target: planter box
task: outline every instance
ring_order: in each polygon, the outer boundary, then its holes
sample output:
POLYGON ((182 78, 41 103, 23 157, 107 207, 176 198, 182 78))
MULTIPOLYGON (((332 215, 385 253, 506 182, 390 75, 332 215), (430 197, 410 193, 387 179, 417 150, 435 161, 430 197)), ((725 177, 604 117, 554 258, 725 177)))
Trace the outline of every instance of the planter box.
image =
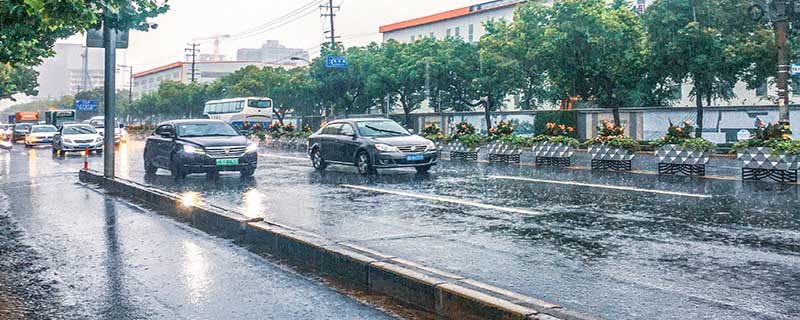
POLYGON ((535 158, 536 166, 571 166, 571 158, 574 153, 574 148, 566 144, 557 144, 546 141, 539 142, 533 147, 533 151, 535 158))
POLYGON ((655 155, 659 160, 658 170, 659 174, 681 174, 691 176, 705 176, 705 166, 710 159, 711 151, 702 152, 693 150, 689 150, 679 145, 664 145, 655 151, 655 155))
POLYGON ((478 154, 481 148, 469 148, 460 143, 452 142, 450 145, 450 160, 462 160, 466 161, 471 160, 473 161, 478 160, 478 154))
POLYGON ((591 165, 591 169, 605 169, 617 171, 630 171, 632 168, 632 160, 636 154, 626 149, 609 146, 605 144, 595 144, 590 147, 589 151, 592 160, 591 165))
POLYGON ((737 158, 742 161, 742 174, 743 180, 758 180, 769 179, 779 182, 798 182, 797 175, 800 166, 800 156, 796 155, 789 155, 782 152, 774 152, 771 148, 761 147, 754 147, 738 151, 737 158))
POLYGON ((508 144, 502 143, 498 143, 488 146, 488 153, 489 161, 494 162, 519 163, 521 162, 521 158, 522 150, 516 146, 508 144))

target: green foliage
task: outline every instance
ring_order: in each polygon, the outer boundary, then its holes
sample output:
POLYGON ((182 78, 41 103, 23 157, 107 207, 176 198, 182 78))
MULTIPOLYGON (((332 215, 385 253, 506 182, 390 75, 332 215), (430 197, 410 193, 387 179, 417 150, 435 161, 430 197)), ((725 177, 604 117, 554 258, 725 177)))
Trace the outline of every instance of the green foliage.
POLYGON ((639 142, 624 135, 624 128, 615 125, 609 122, 604 120, 600 126, 597 129, 599 133, 593 140, 587 140, 586 145, 604 144, 618 148, 626 149, 632 152, 639 151, 640 147, 639 142))
MULTIPOLYGON (((578 112, 573 110, 569 110, 567 111, 545 111, 537 112, 534 119, 534 132, 545 132, 547 129, 547 124, 549 123, 562 124, 568 127, 576 128, 577 124, 578 112)), ((578 133, 574 131, 568 134, 568 135, 574 138, 578 133)))
POLYGON ((455 139, 466 147, 471 148, 479 147, 487 142, 487 137, 483 136, 479 134, 473 134, 468 134, 456 136, 455 139))
POLYGON ((528 147, 532 146, 532 142, 531 139, 528 139, 524 137, 518 135, 510 134, 511 135, 507 135, 501 136, 498 140, 498 141, 505 144, 514 145, 520 147, 528 147))
POLYGON ((562 124, 550 123, 546 123, 545 129, 542 133, 543 135, 548 136, 556 137, 557 136, 567 136, 574 135, 574 128, 562 124))
POLYGON ((617 137, 606 140, 605 144, 614 147, 619 148, 626 149, 632 152, 636 152, 640 150, 640 146, 638 142, 628 137, 617 137))
POLYGON ((118 30, 132 29, 144 31, 158 27, 147 20, 166 12, 169 7, 166 3, 153 0, 5 0, 0 3, 0 56, 0 99, 7 98, 16 93, 35 94, 36 80, 36 73, 30 68, 41 63, 44 58, 54 55, 53 46, 58 38, 66 38, 105 21, 118 30))
POLYGON ((717 145, 712 142, 703 138, 690 138, 682 141, 680 145, 687 150, 698 151, 700 152, 713 151, 717 145))
POLYGON ((449 135, 440 132, 436 134, 426 135, 424 135, 425 138, 432 141, 436 141, 449 142, 453 140, 453 136, 449 135))
POLYGON ((580 147, 580 143, 577 139, 564 135, 558 135, 554 136, 543 134, 542 135, 538 135, 530 139, 532 145, 541 142, 549 142, 555 144, 561 144, 568 145, 574 148, 580 147))

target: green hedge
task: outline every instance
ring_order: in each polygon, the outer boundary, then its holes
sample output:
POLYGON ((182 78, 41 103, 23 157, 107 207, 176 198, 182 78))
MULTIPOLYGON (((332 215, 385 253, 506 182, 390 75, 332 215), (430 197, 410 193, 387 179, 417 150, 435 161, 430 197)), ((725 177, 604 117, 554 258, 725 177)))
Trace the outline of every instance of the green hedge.
POLYGON ((576 129, 568 136, 575 138, 577 137, 578 130, 577 126, 578 112, 574 110, 558 110, 554 111, 544 111, 536 113, 534 121, 534 125, 535 135, 544 132, 547 123, 551 122, 560 125, 562 124, 576 129))

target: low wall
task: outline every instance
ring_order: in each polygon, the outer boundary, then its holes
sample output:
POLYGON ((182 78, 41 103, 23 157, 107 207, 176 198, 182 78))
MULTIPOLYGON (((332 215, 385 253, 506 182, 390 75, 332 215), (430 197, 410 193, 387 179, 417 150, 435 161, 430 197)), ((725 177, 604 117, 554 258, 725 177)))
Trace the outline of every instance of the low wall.
POLYGON ((256 253, 271 255, 291 265, 342 281, 348 285, 376 294, 384 295, 412 308, 429 312, 446 319, 572 319, 577 320, 593 318, 532 297, 526 296, 397 257, 385 254, 350 243, 333 241, 311 233, 256 218, 248 218, 239 213, 202 203, 190 196, 171 193, 123 179, 105 179, 100 172, 83 170, 79 174, 80 181, 103 187, 108 193, 150 206, 157 212, 193 226, 210 234, 230 239, 256 253))

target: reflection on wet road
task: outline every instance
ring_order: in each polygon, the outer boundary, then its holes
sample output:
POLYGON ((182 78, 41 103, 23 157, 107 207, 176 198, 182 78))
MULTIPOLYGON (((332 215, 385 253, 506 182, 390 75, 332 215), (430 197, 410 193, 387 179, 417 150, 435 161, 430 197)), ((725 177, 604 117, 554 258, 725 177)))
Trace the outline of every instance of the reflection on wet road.
MULTIPOLYGON (((580 170, 444 162, 429 175, 417 175, 411 170, 389 170, 377 176, 361 177, 350 167, 332 167, 326 172, 315 172, 304 154, 260 154, 260 166, 254 178, 242 179, 235 173, 209 179, 199 174, 177 182, 164 171, 155 176, 145 177, 141 159, 142 143, 132 141, 116 164, 132 179, 172 191, 190 194, 207 202, 336 239, 357 244, 553 302, 608 319, 793 319, 800 311, 800 199, 797 186, 580 170)), ((78 158, 53 161, 75 169, 80 167, 78 158)), ((91 165, 99 168, 103 159, 91 158, 91 165)), ((39 155, 39 166, 53 165, 39 155)))

